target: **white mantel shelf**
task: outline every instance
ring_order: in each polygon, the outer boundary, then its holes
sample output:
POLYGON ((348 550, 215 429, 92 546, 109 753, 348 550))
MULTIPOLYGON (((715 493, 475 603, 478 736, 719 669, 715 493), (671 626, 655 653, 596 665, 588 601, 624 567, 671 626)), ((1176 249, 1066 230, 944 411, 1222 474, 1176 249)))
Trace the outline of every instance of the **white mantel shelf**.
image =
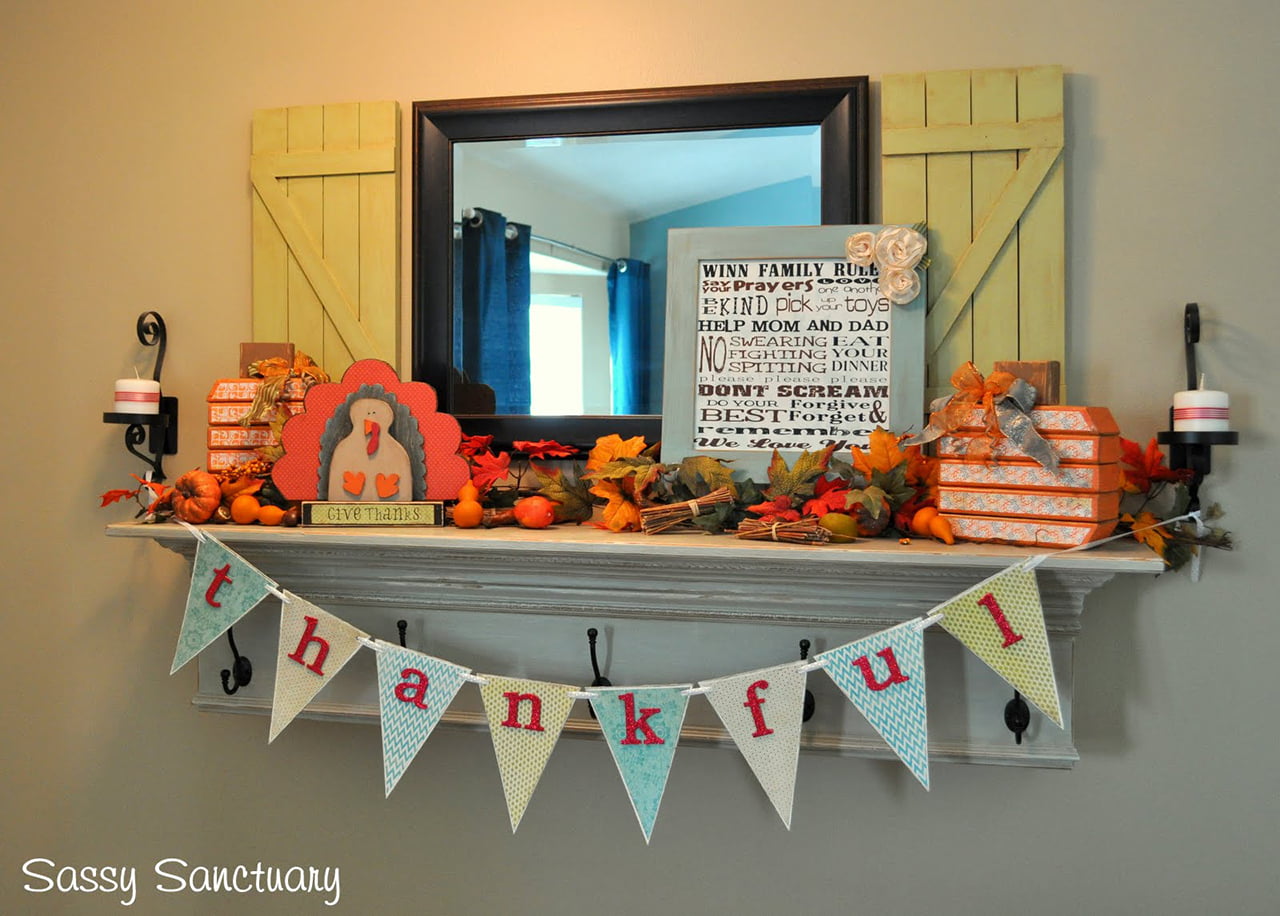
MULTIPOLYGON (((892 537, 816 547, 738 540, 730 536, 613 534, 589 527, 558 526, 547 530, 271 528, 225 525, 204 528, 278 583, 386 641, 397 639, 396 619, 409 620, 407 645, 478 670, 586 685, 592 677, 584 630, 598 627, 603 673, 616 684, 688 682, 764 667, 798 657, 797 640, 808 637, 817 653, 919 615, 1012 563, 1044 551, 994 545, 959 544, 951 547, 918 538, 905 546, 892 537)), ((1063 767, 1079 758, 1071 739, 1072 653, 1087 595, 1119 574, 1159 574, 1163 562, 1137 542, 1119 541, 1086 551, 1052 553, 1037 569, 1066 726, 1062 731, 1036 712, 1020 746, 1003 726, 1003 707, 1013 692, 938 627, 927 632, 931 759, 1063 767)), ((234 627, 238 646, 255 664, 254 684, 231 697, 223 694, 217 672, 231 660, 224 640, 201 653, 198 706, 215 710, 263 712, 269 709, 278 634, 270 599, 234 627)), ((818 713, 806 726, 806 749, 876 756, 890 752, 829 680, 815 673, 808 680, 818 699, 818 713)), ((317 718, 376 719, 377 699, 372 674, 359 681, 347 672, 370 653, 360 653, 305 712, 317 718)), ((108 536, 149 539, 186 556, 193 556, 197 540, 178 524, 108 525, 108 536)), ((691 703, 685 740, 726 741, 710 709, 700 716, 691 703)), ((468 711, 462 692, 445 720, 478 728, 483 721, 477 697, 468 711)), ((566 727, 569 734, 598 733, 584 711, 566 727)))

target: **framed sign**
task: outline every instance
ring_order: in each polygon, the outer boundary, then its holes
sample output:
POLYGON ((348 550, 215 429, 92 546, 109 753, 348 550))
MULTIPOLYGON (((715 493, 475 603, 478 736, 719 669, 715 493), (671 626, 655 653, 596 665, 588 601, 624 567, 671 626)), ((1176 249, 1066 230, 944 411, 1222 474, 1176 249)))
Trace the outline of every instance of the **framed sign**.
POLYGON ((734 468, 762 481, 775 448, 790 461, 803 450, 815 451, 835 442, 838 451, 865 445, 876 426, 901 432, 919 428, 924 414, 924 291, 904 305, 893 304, 880 293, 877 266, 856 266, 846 255, 846 240, 855 233, 880 230, 878 226, 814 226, 810 227, 673 229, 669 234, 666 352, 663 412, 663 457, 666 462, 701 455, 734 460, 734 468))

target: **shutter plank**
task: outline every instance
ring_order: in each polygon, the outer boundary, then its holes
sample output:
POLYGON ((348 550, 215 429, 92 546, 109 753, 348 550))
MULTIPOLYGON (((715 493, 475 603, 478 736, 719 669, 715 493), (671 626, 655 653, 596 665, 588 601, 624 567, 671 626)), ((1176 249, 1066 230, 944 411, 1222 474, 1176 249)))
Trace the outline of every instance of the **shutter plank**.
MULTIPOLYGON (((285 342, 290 341, 288 319, 287 276, 289 258, 287 245, 275 227, 274 220, 260 197, 255 194, 252 198, 251 218, 252 224, 252 339, 258 341, 285 342)), ((255 111, 252 124, 251 148, 254 155, 285 151, 287 147, 287 113, 284 108, 255 111)))
MULTIPOLYGON (((335 377, 339 377, 354 360, 332 315, 334 309, 346 309, 352 322, 359 321, 359 279, 360 269, 359 230, 359 177, 352 174, 333 174, 328 172, 321 179, 323 191, 323 256, 339 287, 347 293, 347 300, 325 302, 324 339, 325 362, 321 364, 335 377)), ((359 105, 355 103, 324 106, 324 150, 326 154, 356 151, 360 145, 359 105)))
MULTIPOLYGON (((326 366, 324 342, 324 315, 320 300, 298 259, 303 255, 298 245, 290 245, 291 253, 288 274, 289 328, 296 347, 315 359, 322 368, 326 366)), ((284 178, 281 184, 306 234, 323 250, 323 178, 316 176, 284 178)), ((323 146, 324 106, 297 106, 288 109, 289 129, 288 143, 290 152, 321 150, 323 146)))
MULTIPOLYGON (((1016 227, 1002 245, 972 297, 973 360, 981 372, 988 373, 996 360, 1005 360, 1019 351, 1019 285, 1017 255, 1017 232, 1016 227)), ((1013 69, 975 71, 972 75, 972 118, 975 125, 1010 123, 1018 119, 1017 74, 1013 69)), ((975 231, 991 212, 999 195, 1017 170, 1018 162, 1016 149, 974 151, 972 190, 975 231)))
MULTIPOLYGON (((402 364, 399 348, 400 332, 399 223, 400 189, 399 172, 392 163, 392 168, 373 174, 364 174, 359 177, 359 295, 362 324, 390 362, 397 367, 402 364)), ((362 147, 397 149, 399 145, 400 116, 398 104, 394 102, 373 102, 360 105, 360 141, 362 147)))

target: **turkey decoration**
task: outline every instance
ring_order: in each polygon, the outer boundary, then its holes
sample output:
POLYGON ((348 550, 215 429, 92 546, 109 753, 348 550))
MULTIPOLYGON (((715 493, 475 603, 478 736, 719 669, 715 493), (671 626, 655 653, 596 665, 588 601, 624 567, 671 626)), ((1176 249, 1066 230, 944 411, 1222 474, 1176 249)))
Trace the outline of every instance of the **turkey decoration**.
POLYGON ((436 391, 424 382, 401 382, 392 367, 381 360, 368 359, 352 363, 339 382, 313 385, 307 393, 303 412, 288 419, 282 434, 283 455, 271 471, 274 483, 289 500, 385 502, 452 499, 469 479, 469 467, 458 451, 462 433, 455 417, 439 412, 436 391))

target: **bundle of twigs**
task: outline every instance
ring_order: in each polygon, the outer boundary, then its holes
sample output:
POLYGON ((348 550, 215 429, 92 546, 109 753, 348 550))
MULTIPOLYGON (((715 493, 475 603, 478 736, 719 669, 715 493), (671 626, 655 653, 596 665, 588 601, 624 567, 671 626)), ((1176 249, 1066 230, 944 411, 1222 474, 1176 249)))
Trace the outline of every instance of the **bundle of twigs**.
POLYGON ((640 509, 641 529, 645 534, 658 534, 679 527, 691 528, 695 526, 685 524, 719 504, 732 503, 734 496, 728 487, 721 487, 702 497, 688 501, 654 506, 640 509))
POLYGON ((816 517, 808 516, 792 522, 773 522, 761 519, 744 519, 738 526, 736 537, 743 539, 769 540, 782 543, 823 544, 829 542, 830 532, 825 528, 820 526, 816 517))

